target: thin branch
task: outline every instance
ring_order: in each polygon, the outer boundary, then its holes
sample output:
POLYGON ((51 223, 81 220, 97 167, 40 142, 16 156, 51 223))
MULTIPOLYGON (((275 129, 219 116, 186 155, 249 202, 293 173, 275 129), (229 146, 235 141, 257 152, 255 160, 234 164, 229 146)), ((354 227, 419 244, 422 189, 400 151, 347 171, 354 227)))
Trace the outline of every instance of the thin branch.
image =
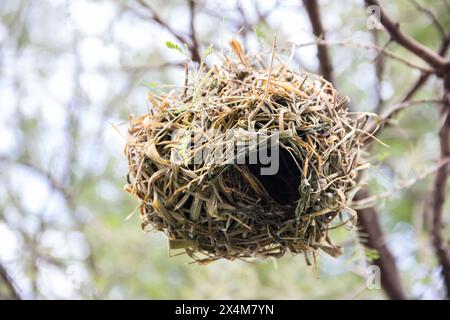
POLYGON ((409 90, 405 96, 402 100, 402 102, 406 102, 412 98, 415 94, 426 82, 431 74, 432 73, 427 72, 426 73, 422 73, 415 83, 413 85, 409 90))
MULTIPOLYGON (((447 292, 446 295, 450 300, 450 258, 449 249, 442 232, 444 227, 443 216, 443 211, 446 195, 445 190, 449 174, 448 171, 448 164, 439 169, 436 174, 431 197, 431 201, 429 210, 431 217, 431 229, 432 241, 436 255, 442 268, 441 272, 443 277, 447 292)), ((450 156, 450 75, 446 76, 444 85, 445 87, 444 102, 441 108, 440 117, 441 121, 439 131, 440 153, 440 159, 444 159, 450 156)))
MULTIPOLYGON (((407 298, 403 290, 400 277, 394 257, 387 246, 385 237, 381 228, 376 211, 373 207, 358 210, 358 217, 359 235, 364 245, 372 249, 376 250, 378 254, 378 258, 373 261, 381 270, 381 284, 385 292, 390 299, 399 300, 403 300, 407 298)), ((355 201, 369 197, 367 189, 362 189, 355 195, 355 201)))
MULTIPOLYGON (((384 57, 381 51, 376 57, 374 63, 375 63, 376 83, 376 88, 377 101, 376 106, 374 112, 378 114, 379 113, 381 112, 383 105, 383 100, 381 92, 382 88, 382 84, 385 64, 384 63, 384 57)), ((380 47, 379 46, 379 42, 380 42, 378 30, 374 28, 371 32, 372 34, 374 46, 380 47)), ((390 41, 384 46, 386 48, 390 41)))
MULTIPOLYGON (((372 262, 380 268, 381 284, 386 294, 390 299, 399 300, 403 300, 407 298, 403 288, 399 272, 397 268, 395 258, 387 246, 385 237, 379 221, 377 213, 373 206, 357 210, 359 231, 359 237, 366 247, 376 250, 379 257, 372 262)), ((391 40, 383 47, 379 46, 378 32, 374 29, 373 33, 374 41, 374 47, 378 49, 378 54, 376 58, 376 72, 378 83, 378 99, 376 111, 380 113, 383 102, 380 91, 381 87, 382 76, 384 68, 384 61, 381 59, 385 56, 390 56, 387 47, 391 40)), ((356 201, 369 198, 369 193, 367 189, 361 189, 355 196, 356 201)), ((378 126, 374 123, 374 127, 369 129, 374 135, 378 126)), ((399 57, 397 60, 402 61, 408 65, 408 62, 399 57)), ((370 150, 371 145, 367 146, 370 150)))
POLYGON ((23 157, 16 159, 4 156, 0 156, 0 164, 3 163, 22 166, 30 170, 37 174, 43 178, 48 182, 52 189, 57 191, 64 192, 60 182, 55 179, 50 172, 45 170, 41 168, 36 164, 29 160, 23 157))
POLYGON ((373 44, 367 44, 356 42, 349 40, 326 40, 317 39, 316 41, 312 42, 301 43, 296 45, 299 48, 314 45, 333 45, 343 47, 349 47, 360 48, 370 50, 376 50, 380 54, 395 60, 407 66, 418 70, 425 73, 436 73, 433 69, 426 67, 421 66, 416 64, 405 58, 390 51, 383 47, 377 46, 373 44))
MULTIPOLYGON (((371 134, 376 137, 381 133, 383 128, 389 127, 393 118, 400 112, 412 106, 420 104, 441 104, 443 100, 437 99, 424 99, 420 100, 412 100, 406 101, 393 105, 381 115, 381 117, 375 121, 373 121, 366 126, 365 131, 371 134)), ((373 144, 374 140, 368 140, 364 146, 369 150, 373 144)))
MULTIPOLYGON (((168 68, 180 68, 184 67, 184 64, 180 62, 165 62, 158 65, 157 64, 151 65, 152 64, 134 65, 121 65, 119 69, 119 70, 123 70, 127 72, 143 72, 153 70, 159 71, 168 68)), ((110 71, 114 71, 115 69, 100 68, 100 70, 106 72, 110 71)))
MULTIPOLYGON (((362 243, 367 247, 375 250, 378 254, 378 258, 373 261, 381 270, 381 285, 386 294, 390 299, 397 300, 403 300, 407 298, 403 288, 399 272, 397 268, 395 258, 387 246, 385 237, 379 221, 377 213, 374 207, 369 207, 357 210, 358 219, 359 235, 362 243)), ((369 193, 366 187, 357 192, 354 198, 355 202, 369 198, 369 193)), ((369 150, 373 144, 366 146, 369 150)))
MULTIPOLYGON (((442 100, 440 99, 424 99, 420 100, 411 100, 402 102, 398 104, 393 105, 392 107, 382 114, 381 118, 383 123, 388 123, 389 119, 390 120, 396 115, 400 112, 410 107, 411 106, 419 104, 442 104, 442 100)), ((371 132, 373 131, 368 131, 371 132)))
MULTIPOLYGON (((309 17, 313 32, 317 39, 325 40, 325 31, 323 27, 320 15, 320 11, 316 0, 302 0, 309 17)), ((320 67, 320 71, 324 78, 333 84, 333 72, 328 50, 327 46, 318 42, 317 44, 318 56, 320 67)))
POLYGON ((240 16, 240 22, 237 24, 239 25, 238 29, 241 30, 243 38, 246 40, 247 40, 248 33, 252 31, 252 24, 250 23, 246 14, 243 7, 242 8, 242 3, 239 1, 237 1, 236 6, 236 8, 240 16))
POLYGON ((138 0, 137 2, 151 14, 150 18, 156 23, 158 24, 165 29, 170 33, 179 41, 182 43, 186 43, 187 41, 186 42, 187 39, 173 29, 170 25, 165 22, 153 8, 152 6, 151 6, 143 0, 138 0))
POLYGON ((443 0, 443 1, 447 8, 450 14, 450 2, 447 0, 443 0))
MULTIPOLYGON (((137 0, 137 3, 148 12, 150 13, 150 17, 142 17, 145 18, 149 18, 173 35, 179 42, 188 46, 191 53, 191 59, 196 62, 200 62, 199 46, 197 40, 195 30, 195 0, 189 0, 190 24, 191 34, 190 32, 190 37, 186 37, 176 31, 166 22, 165 22, 152 6, 143 0, 137 0)), ((130 7, 127 8, 131 9, 135 13, 141 16, 143 15, 138 11, 134 10, 130 7)))
MULTIPOLYGON (((426 72, 421 74, 421 75, 411 88, 407 93, 401 102, 405 102, 412 98, 415 94, 426 82, 430 76, 431 74, 430 72, 426 72)), ((445 56, 447 52, 450 45, 450 30, 448 30, 447 34, 442 40, 440 46, 438 50, 438 54, 441 56, 445 56)))
MULTIPOLYGON (((359 224, 361 229, 360 236, 363 234, 369 236, 365 245, 370 248, 376 249, 379 254, 379 259, 373 261, 380 267, 381 273, 381 283, 386 294, 392 299, 405 299, 406 297, 403 291, 398 271, 396 266, 394 257, 384 242, 384 235, 379 222, 377 214, 374 207, 362 209, 357 211, 359 224)), ((313 30, 313 32, 317 38, 318 57, 322 74, 328 81, 333 82, 332 67, 328 53, 327 44, 325 38, 325 33, 321 22, 319 10, 316 0, 302 0, 308 13, 313 30)), ((363 190, 357 193, 355 199, 368 197, 368 190, 363 190)), ((384 54, 384 49, 378 51, 384 54)))
POLYGON ((422 12, 428 16, 431 20, 442 37, 446 37, 445 31, 442 25, 438 19, 435 14, 431 9, 427 8, 422 5, 416 0, 412 0, 412 2, 416 8, 418 10, 422 12))
POLYGON ((192 57, 191 57, 193 61, 200 63, 201 59, 199 52, 199 46, 197 41, 195 27, 196 5, 194 0, 189 0, 188 2, 189 6, 190 18, 190 31, 191 43, 190 48, 192 57))
POLYGON ((16 288, 12 279, 5 267, 0 263, 0 280, 5 283, 6 286, 10 293, 12 299, 17 300, 21 300, 20 294, 16 288))
POLYGON ((356 201, 352 201, 351 207, 356 210, 367 208, 376 205, 379 201, 390 198, 394 194, 398 192, 409 188, 413 186, 418 182, 425 179, 434 174, 443 167, 448 165, 450 158, 445 158, 442 162, 442 160, 437 164, 426 170, 422 173, 413 178, 409 179, 406 181, 400 182, 390 189, 384 192, 378 194, 372 195, 367 198, 356 201))
MULTIPOLYGON (((389 33, 392 39, 412 53, 424 60, 434 67, 436 73, 444 78, 444 96, 440 114, 439 138, 440 146, 440 162, 450 157, 450 63, 442 56, 434 52, 429 48, 423 45, 407 35, 400 31, 399 23, 392 20, 387 16, 377 0, 365 0, 366 5, 374 5, 378 6, 381 16, 381 22, 389 33)), ((450 298, 450 257, 445 239, 442 232, 443 226, 443 209, 445 201, 445 189, 448 178, 448 163, 439 168, 435 177, 429 210, 432 222, 431 229, 432 243, 442 269, 442 274, 446 288, 448 298, 450 298)), ((427 76, 425 74, 413 88, 413 93, 425 83, 427 76)), ((406 98, 409 98, 413 94, 409 94, 406 98)), ((444 40, 448 37, 444 36, 444 40)))
MULTIPOLYGON (((362 209, 357 211, 361 234, 367 235, 368 238, 365 244, 368 248, 376 249, 379 254, 379 259, 373 261, 381 268, 381 283, 386 294, 392 299, 405 299, 406 297, 403 290, 398 272, 393 255, 384 243, 384 236, 378 218, 377 214, 374 207, 362 209)), ((322 74, 328 81, 333 82, 332 67, 330 59, 328 55, 327 42, 325 39, 325 33, 320 18, 319 8, 316 0, 302 0, 308 13, 313 30, 313 32, 317 38, 318 57, 322 74)), ((356 199, 365 198, 368 196, 368 190, 361 190, 355 197, 356 199)), ((381 54, 386 54, 384 48, 377 51, 381 54)))
POLYGON ((399 23, 393 20, 388 16, 386 14, 383 8, 379 4, 378 0, 365 0, 366 5, 369 6, 373 5, 378 7, 380 11, 381 22, 387 31, 390 35, 392 39, 412 53, 421 58, 436 69, 440 69, 445 67, 449 62, 444 58, 434 52, 429 48, 420 43, 408 35, 401 31, 399 23))

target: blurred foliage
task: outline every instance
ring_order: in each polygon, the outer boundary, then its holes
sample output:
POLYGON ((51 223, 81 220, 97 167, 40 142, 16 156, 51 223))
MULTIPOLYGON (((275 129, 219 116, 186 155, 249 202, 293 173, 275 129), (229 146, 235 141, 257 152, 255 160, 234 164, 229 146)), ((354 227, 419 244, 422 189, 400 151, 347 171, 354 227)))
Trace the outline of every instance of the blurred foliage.
MULTIPOLYGON (((138 115, 148 111, 146 84, 182 84, 184 79, 183 56, 165 46, 182 49, 183 45, 165 28, 150 19, 151 15, 134 1, 116 0, 53 0, 49 1, 7 0, 0 2, 0 234, 0 261, 9 271, 20 294, 25 298, 88 298, 197 299, 228 298, 251 299, 384 298, 382 290, 371 290, 366 287, 367 267, 378 253, 365 250, 358 241, 356 230, 334 229, 330 236, 345 248, 345 254, 337 260, 320 255, 317 270, 307 267, 302 256, 255 262, 221 261, 205 266, 193 265, 183 256, 169 257, 166 238, 158 233, 141 232, 137 202, 122 190, 125 181, 126 163, 123 153, 124 140, 115 128, 126 135, 126 122, 130 113, 138 115)), ((202 53, 212 42, 217 52, 206 59, 215 64, 230 37, 237 36, 249 51, 269 52, 274 34, 278 34, 280 45, 292 41, 299 44, 312 41, 309 22, 299 1, 250 1, 232 2, 197 1, 196 30, 202 53)), ((395 253, 407 293, 416 298, 439 298, 444 296, 438 268, 431 249, 425 207, 432 178, 428 177, 377 202, 377 208, 389 246, 395 253)), ((395 125, 385 130, 380 137, 390 148, 376 144, 368 157, 373 163, 365 178, 373 195, 387 192, 404 180, 413 179, 435 162, 438 154, 436 135, 437 112, 434 105, 422 104, 408 108, 397 117, 395 125)), ((331 52, 338 89, 351 98, 352 109, 364 111, 375 111, 378 93, 375 74, 376 52, 359 48, 331 46, 331 52)), ((324 23, 329 39, 371 43, 374 35, 366 27, 365 10, 361 1, 325 1, 320 1, 324 23)), ((388 11, 400 21, 403 29, 419 41, 435 49, 439 46, 440 34, 427 16, 417 10, 408 0, 385 2, 388 11)), ((400 101, 420 73, 391 59, 383 59, 384 69, 381 86, 382 110, 400 101)), ((147 1, 178 34, 189 35, 189 14, 186 1, 147 1)), ((292 65, 311 71, 318 70, 314 46, 296 48, 292 65)), ((434 12, 448 30, 450 18, 445 0, 421 1, 434 12)), ((416 98, 438 98, 437 79, 432 77, 416 98)), ((405 50, 391 43, 388 50, 410 58, 405 50)), ((377 31, 382 46, 390 39, 381 31, 377 31)), ((290 45, 281 46, 280 57, 288 56, 290 45)), ((7 289, 0 280, 0 297, 7 296, 7 289)))

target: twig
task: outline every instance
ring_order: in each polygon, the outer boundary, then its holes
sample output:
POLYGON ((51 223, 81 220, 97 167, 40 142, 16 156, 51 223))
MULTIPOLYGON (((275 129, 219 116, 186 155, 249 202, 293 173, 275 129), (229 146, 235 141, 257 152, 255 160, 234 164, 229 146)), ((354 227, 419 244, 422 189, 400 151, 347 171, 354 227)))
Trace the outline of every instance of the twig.
MULTIPOLYGON (((383 79, 384 67, 384 60, 383 52, 379 52, 375 59, 374 64, 375 62, 376 83, 376 87, 377 103, 374 112, 377 113, 377 114, 381 112, 383 105, 383 100, 381 92, 382 88, 381 84, 382 84, 383 79)), ((379 34, 377 29, 373 29, 371 32, 372 34, 374 46, 379 46, 379 34)), ((389 45, 391 41, 389 41, 385 44, 384 48, 385 48, 389 45)))
POLYGON ((416 0, 412 0, 412 2, 417 9, 418 10, 429 16, 439 33, 440 33, 442 37, 446 37, 445 31, 442 25, 438 19, 433 11, 428 8, 427 8, 422 5, 416 0))
POLYGON ((149 18, 156 23, 165 29, 171 34, 180 42, 187 45, 191 53, 191 60, 200 63, 201 58, 200 58, 198 42, 197 42, 195 30, 195 0, 189 0, 190 24, 191 34, 190 32, 190 37, 186 37, 176 31, 166 22, 165 22, 152 6, 143 0, 137 0, 137 3, 151 15, 147 17, 138 11, 128 6, 126 6, 136 14, 141 16, 144 18, 149 18))
MULTIPOLYGON (((165 62, 158 65, 157 64, 151 65, 152 64, 134 65, 122 65, 119 70, 123 70, 127 72, 143 72, 151 70, 162 70, 168 68, 180 68, 184 66, 184 64, 179 62, 165 62)), ((114 69, 100 68, 101 71, 114 71, 114 69)))
POLYGON ((362 43, 354 42, 350 40, 332 40, 334 41, 326 40, 328 41, 317 39, 316 41, 297 44, 296 46, 300 48, 303 47, 320 44, 323 45, 334 45, 344 47, 352 47, 366 49, 370 50, 372 49, 387 57, 391 58, 398 61, 407 66, 421 71, 427 73, 435 73, 434 69, 429 68, 418 65, 390 51, 385 48, 371 44, 366 44, 362 43))
POLYGON ((265 91, 264 100, 267 98, 270 85, 271 78, 274 60, 276 52, 277 42, 277 38, 275 34, 272 48, 271 59, 269 67, 268 77, 265 91))
MULTIPOLYGON (((368 247, 377 251, 379 257, 372 262, 381 269, 381 284, 385 292, 390 299, 399 300, 407 299, 403 290, 399 273, 395 263, 395 259, 386 244, 386 240, 380 225, 377 214, 374 207, 358 210, 358 218, 359 234, 361 241, 368 247)), ((362 189, 356 194, 355 199, 358 200, 368 197, 368 193, 367 189, 362 189)))
POLYGON ((16 288, 12 279, 5 267, 0 263, 0 280, 2 280, 5 284, 9 291, 12 299, 17 300, 21 300, 20 294, 16 288))
POLYGON ((447 0, 443 0, 443 1, 445 4, 450 14, 450 2, 447 0))
MULTIPOLYGON (((370 207, 357 210, 359 231, 359 237, 366 247, 376 250, 378 254, 378 258, 374 260, 374 264, 380 268, 381 272, 381 284, 386 294, 390 299, 397 300, 404 300, 406 298, 401 281, 399 272, 396 265, 395 259, 385 242, 385 237, 379 221, 377 213, 374 207, 370 207)), ((364 188, 357 192, 354 198, 355 202, 365 199, 369 197, 368 189, 364 188)), ((370 149, 372 145, 368 145, 366 149, 370 149)))
MULTIPOLYGON (((412 98, 415 94, 426 82, 431 74, 430 72, 425 72, 427 73, 422 73, 421 75, 415 83, 407 93, 401 102, 405 102, 412 98)), ((450 30, 448 30, 447 34, 442 40, 440 46, 438 50, 438 54, 442 56, 445 56, 450 45, 450 30)))
POLYGON ((443 68, 450 62, 445 59, 431 50, 431 49, 425 46, 401 31, 400 26, 398 22, 394 21, 388 16, 386 14, 383 8, 382 8, 377 0, 365 0, 366 5, 369 6, 373 5, 379 7, 380 11, 381 18, 381 22, 387 31, 390 35, 392 39, 412 53, 421 58, 429 64, 435 68, 443 68))
MULTIPOLYGON (((379 266, 382 271, 381 280, 383 288, 388 296, 392 299, 405 299, 406 297, 403 291, 398 271, 392 254, 384 243, 384 236, 375 209, 371 207, 357 211, 359 223, 362 231, 368 236, 368 240, 365 245, 378 251, 381 257, 374 262, 379 266)), ((303 0, 304 4, 310 18, 314 33, 317 38, 318 55, 322 73, 326 79, 332 82, 332 69, 326 46, 329 42, 319 37, 324 37, 324 31, 320 19, 319 11, 317 6, 317 2, 313 0, 303 0)), ((365 198, 368 194, 367 190, 358 192, 357 197, 365 198)), ((386 55, 387 50, 385 48, 377 50, 382 54, 386 55)))
POLYGON ((411 106, 419 104, 425 104, 429 103, 434 104, 441 104, 443 100, 439 99, 423 99, 421 100, 411 100, 399 103, 399 104, 394 105, 382 115, 382 122, 386 123, 390 120, 401 111, 402 111, 411 106))
MULTIPOLYGON (((373 207, 357 210, 359 224, 363 233, 367 234, 369 240, 364 244, 368 247, 375 249, 379 252, 380 258, 374 261, 382 271, 381 280, 383 288, 388 296, 392 299, 405 299, 406 297, 403 291, 398 271, 392 254, 384 243, 384 236, 375 209, 373 207)), ((318 55, 322 73, 326 79, 332 82, 332 69, 326 45, 330 43, 324 39, 324 31, 321 23, 320 16, 316 0, 304 0, 303 2, 310 18, 314 34, 318 37, 317 41, 318 55)), ((367 190, 358 192, 357 197, 365 198, 368 194, 367 190)), ((384 48, 374 47, 378 48, 379 54, 388 55, 388 51, 384 48)), ((408 65, 409 61, 403 61, 408 65)))
POLYGON ((192 57, 191 57, 193 61, 200 63, 201 59, 199 52, 199 48, 197 38, 196 39, 195 22, 196 10, 195 5, 196 5, 194 0, 189 0, 188 2, 189 6, 190 20, 190 31, 191 43, 190 48, 192 57))
POLYGON ((153 8, 152 6, 151 6, 143 0, 137 0, 138 3, 144 8, 148 11, 149 11, 151 15, 150 17, 154 22, 158 24, 165 29, 170 33, 179 41, 182 43, 186 43, 187 41, 186 42, 187 39, 177 32, 169 25, 164 21, 162 19, 158 14, 153 8))
POLYGON ((184 65, 185 69, 185 79, 184 84, 183 97, 186 97, 187 95, 188 90, 189 76, 189 70, 188 65, 185 61, 184 65))
MULTIPOLYGON (((439 169, 436 174, 433 188, 431 196, 430 210, 431 220, 431 229, 432 241, 436 255, 442 268, 441 272, 445 283, 447 294, 446 292, 447 298, 450 298, 450 258, 448 246, 444 238, 442 231, 444 227, 443 216, 443 208, 445 201, 445 190, 448 178, 448 164, 439 169)), ((441 121, 439 131, 440 153, 441 160, 450 156, 450 76, 447 74, 444 85, 445 87, 444 102, 441 108, 440 117, 441 121)))
MULTIPOLYGON (((320 15, 320 11, 316 0, 303 0, 303 3, 308 14, 310 22, 312 27, 313 33, 318 39, 325 40, 325 31, 322 24, 320 15)), ((320 70, 325 79, 332 83, 334 82, 333 77, 333 73, 331 61, 329 56, 328 49, 326 45, 319 42, 317 43, 318 57, 320 66, 320 70)))
POLYGON ((358 201, 352 201, 351 207, 356 210, 367 208, 375 205, 379 201, 390 197, 397 192, 402 190, 407 189, 414 185, 419 181, 424 179, 435 173, 443 167, 446 167, 450 161, 450 158, 445 158, 435 165, 424 172, 409 180, 399 184, 399 185, 394 187, 389 190, 376 195, 372 195, 366 198, 362 199, 358 199, 358 201))
POLYGON ((244 10, 240 1, 237 1, 236 6, 236 8, 240 16, 240 22, 238 23, 239 27, 240 25, 239 30, 242 30, 242 35, 245 40, 247 40, 248 33, 252 30, 252 25, 248 20, 247 15, 246 15, 244 10))

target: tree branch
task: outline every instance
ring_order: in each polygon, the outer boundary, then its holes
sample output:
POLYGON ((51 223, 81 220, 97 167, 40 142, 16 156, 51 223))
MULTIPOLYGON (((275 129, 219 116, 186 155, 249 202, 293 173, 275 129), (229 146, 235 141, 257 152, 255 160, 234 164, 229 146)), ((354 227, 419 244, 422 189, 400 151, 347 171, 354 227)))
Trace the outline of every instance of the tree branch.
MULTIPOLYGON (((313 33, 318 39, 325 40, 325 31, 322 24, 320 16, 320 11, 316 0, 303 0, 303 3, 308 14, 310 22, 312 27, 313 33)), ((318 42, 317 44, 318 56, 320 67, 320 71, 325 79, 332 83, 334 82, 331 61, 329 55, 327 46, 318 42)))
POLYGON ((0 280, 2 280, 5 284, 10 293, 12 299, 17 300, 21 300, 20 294, 19 293, 15 287, 15 286, 12 279, 4 266, 0 263, 0 280))
MULTIPOLYGON (((432 243, 442 269, 441 271, 447 291, 446 295, 450 300, 450 258, 448 246, 444 238, 442 231, 444 227, 443 216, 443 209, 445 201, 445 190, 448 178, 448 171, 449 165, 447 164, 439 169, 436 174, 433 187, 430 206, 432 243)), ((441 160, 450 156, 450 75, 447 74, 444 80, 444 85, 445 89, 444 96, 444 102, 441 108, 440 115, 441 121, 439 131, 440 153, 440 158, 441 160)))
MULTIPOLYGON (((382 120, 384 128, 389 121, 390 120, 395 117, 398 113, 410 107, 411 106, 419 104, 435 104, 439 105, 443 103, 441 99, 423 99, 419 100, 408 100, 392 106, 382 114, 381 118, 381 122, 382 120)), ((371 132, 374 134, 378 134, 379 131, 375 132, 374 132, 373 128, 372 130, 368 130, 366 131, 371 132)))
POLYGON ((417 10, 421 11, 429 17, 442 37, 446 37, 445 31, 442 25, 438 19, 433 11, 426 7, 425 7, 422 5, 416 0, 412 0, 413 3, 417 10))
POLYGON ((151 15, 150 17, 154 22, 158 24, 165 29, 175 37, 176 39, 182 43, 186 43, 186 39, 182 35, 177 32, 169 25, 164 21, 162 19, 159 15, 153 8, 152 6, 151 6, 143 0, 138 0, 137 2, 144 8, 148 11, 149 11, 151 15))
MULTIPOLYGON (((384 290, 390 299, 405 299, 406 297, 403 291, 399 275, 393 255, 384 243, 384 236, 375 209, 371 207, 363 209, 357 211, 360 230, 360 237, 363 234, 367 236, 367 240, 363 243, 368 247, 377 250, 380 257, 373 262, 381 268, 381 283, 384 290)), ((319 9, 316 0, 303 0, 304 5, 309 16, 314 35, 318 38, 317 40, 318 56, 321 72, 328 81, 333 82, 332 65, 328 53, 325 37, 325 32, 321 22, 319 9)), ((355 195, 355 199, 362 199, 368 196, 368 190, 362 190, 355 195)))
MULTIPOLYGON (((384 70, 385 65, 384 62, 384 57, 381 51, 376 57, 374 62, 375 64, 376 82, 376 86, 377 103, 374 112, 378 114, 382 111, 383 105, 383 98, 381 93, 384 70)), ((377 29, 371 30, 374 46, 379 47, 379 34, 377 29)), ((390 41, 383 47, 386 48, 390 41)))
MULTIPOLYGON (((359 235, 363 244, 367 247, 376 250, 378 254, 378 258, 374 260, 374 264, 380 268, 381 272, 381 284, 385 292, 390 299, 399 300, 407 299, 403 290, 399 273, 396 264, 395 259, 386 244, 385 237, 382 230, 375 210, 372 206, 364 209, 358 210, 358 217, 359 235)), ((369 196, 367 189, 362 189, 355 195, 355 200, 360 200, 369 196)))
MULTIPOLYGON (((389 33, 392 39, 415 55, 421 58, 434 67, 434 72, 443 77, 444 81, 444 96, 440 114, 439 138, 440 148, 440 161, 450 158, 450 63, 442 55, 435 53, 429 48, 421 44, 412 38, 400 31, 399 23, 392 20, 387 16, 377 0, 365 0, 366 6, 373 5, 378 6, 381 16, 381 22, 389 33)), ((446 288, 448 298, 450 298, 450 257, 445 239, 442 230, 444 226, 443 219, 443 209, 445 201, 445 190, 448 178, 448 169, 449 165, 445 164, 437 170, 434 182, 429 210, 431 218, 431 234, 434 250, 437 256, 442 269, 442 274, 446 288)), ((423 74, 407 95, 403 100, 405 103, 425 82, 429 75, 423 74)), ((441 46, 440 51, 445 53, 448 46, 447 42, 448 40, 445 35, 441 46)), ((361 225, 365 222, 361 220, 361 225)), ((397 279, 391 279, 392 282, 397 279)))
MULTIPOLYGON (((430 72, 425 72, 421 74, 421 75, 415 83, 407 93, 401 102, 405 102, 411 99, 420 88, 425 84, 429 77, 432 73, 430 72)), ((438 50, 438 54, 441 56, 445 56, 450 45, 450 30, 449 30, 446 35, 442 40, 442 41, 438 50)))
POLYGON ((450 62, 445 59, 431 50, 431 49, 425 46, 401 31, 400 26, 398 22, 394 21, 388 16, 380 5, 378 0, 365 0, 366 5, 369 6, 373 5, 378 7, 380 11, 380 15, 381 21, 386 30, 390 35, 392 39, 412 53, 421 58, 436 69, 444 68, 450 62))
MULTIPOLYGON (((163 20, 153 7, 143 0, 137 0, 137 3, 143 8, 147 10, 150 14, 150 18, 156 23, 173 35, 177 40, 183 44, 186 44, 191 52, 191 57, 192 61, 200 62, 200 58, 198 44, 196 37, 195 30, 195 0, 189 0, 190 20, 190 26, 191 32, 190 37, 186 37, 173 29, 168 23, 163 20)), ((134 10, 135 13, 139 14, 140 13, 134 10)))
POLYGON ((188 2, 189 6, 190 18, 190 31, 191 43, 190 48, 193 62, 194 61, 200 63, 201 59, 199 52, 199 48, 196 36, 195 25, 195 17, 196 13, 195 8, 195 0, 189 0, 188 2))
POLYGON ((377 46, 372 43, 371 44, 367 44, 356 42, 349 40, 335 40, 331 41, 329 40, 325 41, 318 38, 316 41, 297 44, 296 46, 299 48, 314 45, 324 45, 329 46, 333 45, 341 47, 349 47, 360 48, 370 50, 376 50, 379 54, 387 57, 397 61, 407 66, 418 70, 424 73, 435 73, 435 70, 428 67, 424 67, 414 63, 407 59, 393 52, 388 50, 384 47, 377 46))
MULTIPOLYGON (((368 247, 377 250, 380 257, 373 262, 380 267, 381 273, 381 283, 384 290, 390 299, 405 299, 406 297, 403 291, 398 271, 396 266, 394 257, 386 245, 384 240, 384 236, 374 207, 362 209, 357 211, 360 230, 360 236, 367 235, 367 240, 363 243, 368 247)), ((321 22, 319 9, 316 0, 303 0, 304 5, 309 16, 314 35, 318 38, 317 42, 318 54, 321 72, 328 81, 333 82, 332 67, 328 52, 326 45, 325 32, 321 22)), ((362 190, 354 197, 357 199, 365 199, 368 195, 368 190, 362 190)))

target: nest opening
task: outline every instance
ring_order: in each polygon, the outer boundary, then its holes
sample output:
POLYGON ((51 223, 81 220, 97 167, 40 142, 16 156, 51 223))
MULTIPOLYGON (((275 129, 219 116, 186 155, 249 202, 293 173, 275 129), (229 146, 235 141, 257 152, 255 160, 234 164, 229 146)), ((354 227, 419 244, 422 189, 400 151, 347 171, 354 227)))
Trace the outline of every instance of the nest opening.
POLYGON ((298 189, 300 185, 301 177, 300 171, 297 167, 293 158, 290 153, 283 148, 279 148, 279 171, 274 175, 265 175, 261 173, 261 168, 266 167, 259 161, 255 164, 248 164, 246 165, 250 171, 255 177, 261 183, 268 193, 275 201, 284 206, 290 207, 294 207, 295 203, 298 199, 298 189))

